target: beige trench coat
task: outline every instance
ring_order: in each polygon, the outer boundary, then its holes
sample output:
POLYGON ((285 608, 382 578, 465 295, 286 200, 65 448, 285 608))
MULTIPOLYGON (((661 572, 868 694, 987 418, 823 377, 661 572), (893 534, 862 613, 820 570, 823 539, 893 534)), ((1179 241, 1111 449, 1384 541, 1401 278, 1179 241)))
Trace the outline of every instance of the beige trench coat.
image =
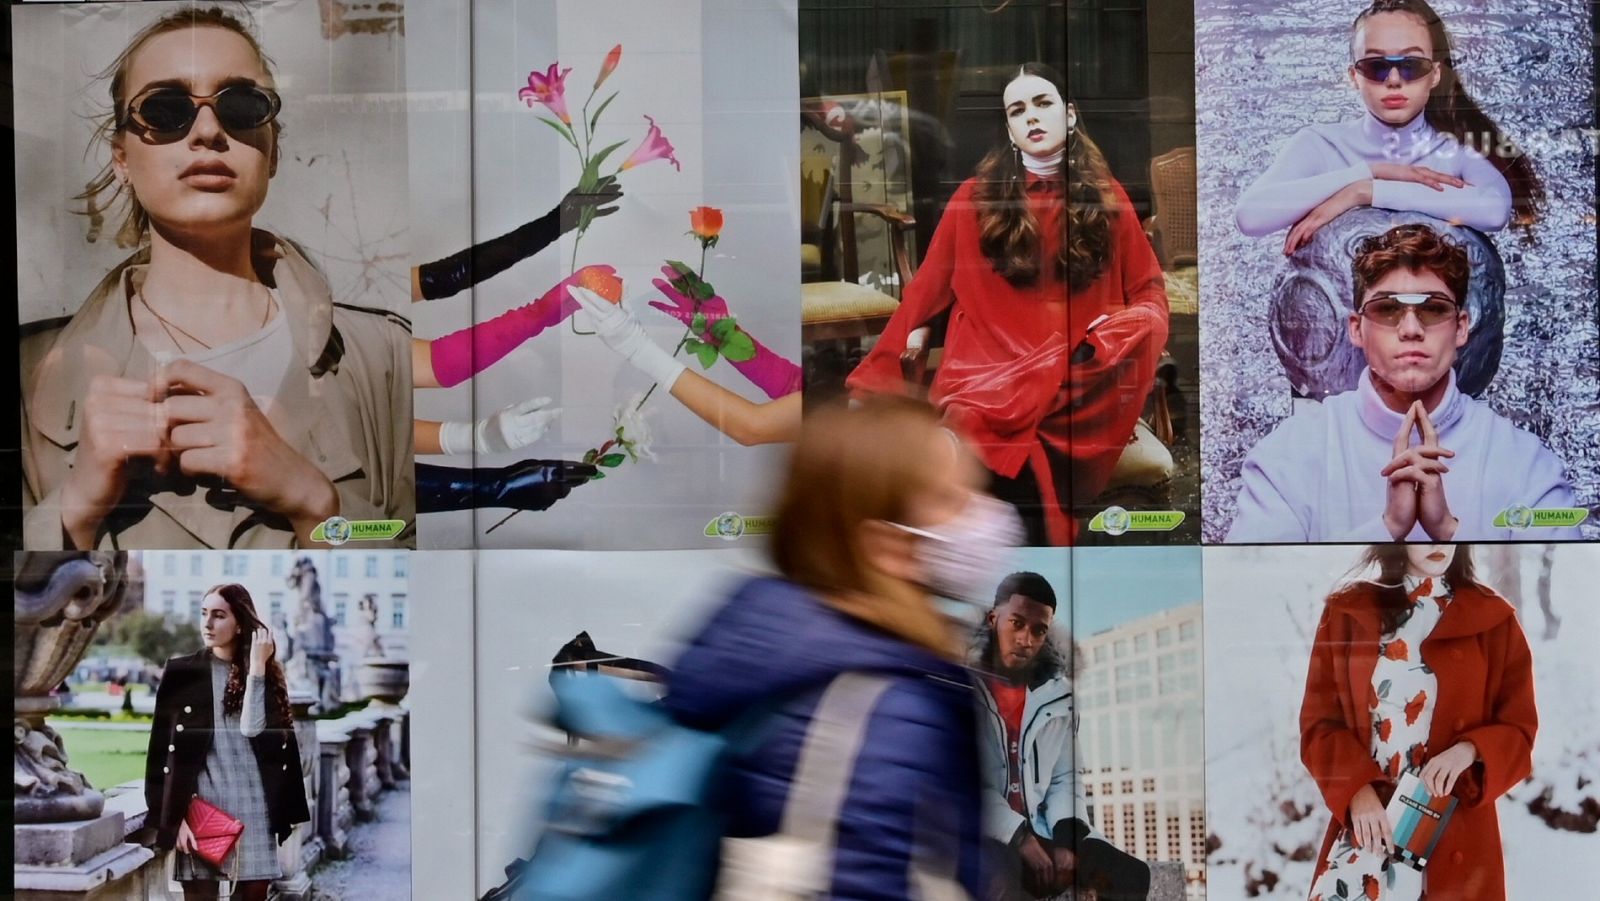
MULTIPOLYGON (((258 274, 278 292, 302 368, 294 368, 266 413, 281 438, 330 478, 340 497, 340 515, 349 520, 398 519, 407 522, 406 531, 393 542, 360 542, 360 547, 414 547, 415 504, 409 322, 395 313, 334 303, 325 278, 295 245, 259 230, 254 234, 258 274)), ((128 300, 147 269, 148 251, 143 249, 106 276, 74 316, 23 326, 21 357, 24 544, 27 549, 53 550, 66 546, 58 497, 80 438, 81 410, 91 379, 100 374, 146 380, 159 368, 156 359, 134 335, 128 300)), ((240 548, 281 549, 296 547, 297 539, 285 518, 250 506, 235 493, 173 476, 131 486, 101 529, 98 547, 129 549, 240 548)))

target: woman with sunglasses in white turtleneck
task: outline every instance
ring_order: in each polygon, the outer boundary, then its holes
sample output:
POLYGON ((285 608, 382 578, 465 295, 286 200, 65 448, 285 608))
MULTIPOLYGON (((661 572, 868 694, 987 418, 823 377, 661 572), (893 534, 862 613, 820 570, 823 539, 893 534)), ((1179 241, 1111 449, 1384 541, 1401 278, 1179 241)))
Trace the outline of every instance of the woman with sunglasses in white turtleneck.
POLYGON ((1283 251, 1289 255, 1309 243, 1316 231, 1349 209, 1362 206, 1421 213, 1491 233, 1513 222, 1528 227, 1537 216, 1545 193, 1530 161, 1480 108, 1459 81, 1450 37, 1437 13, 1423 0, 1375 0, 1357 16, 1353 27, 1349 76, 1366 109, 1360 117, 1336 124, 1307 126, 1288 140, 1271 166, 1241 195, 1235 212, 1240 231, 1255 238, 1288 228, 1283 251))

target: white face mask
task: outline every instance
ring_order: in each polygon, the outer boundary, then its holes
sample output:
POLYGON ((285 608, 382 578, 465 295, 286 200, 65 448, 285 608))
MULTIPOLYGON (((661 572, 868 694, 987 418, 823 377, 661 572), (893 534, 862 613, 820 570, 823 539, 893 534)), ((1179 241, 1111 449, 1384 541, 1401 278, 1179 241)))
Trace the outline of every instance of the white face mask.
MULTIPOLYGON (((915 554, 924 574, 924 588, 943 598, 972 605, 985 605, 991 598, 998 576, 1009 563, 1010 549, 1022 542, 1024 531, 1019 517, 1011 505, 987 495, 974 494, 960 514, 939 525, 924 529, 900 525, 901 529, 921 539, 915 554)), ((941 605, 945 612, 960 620, 968 617, 954 615, 953 605, 941 605)))

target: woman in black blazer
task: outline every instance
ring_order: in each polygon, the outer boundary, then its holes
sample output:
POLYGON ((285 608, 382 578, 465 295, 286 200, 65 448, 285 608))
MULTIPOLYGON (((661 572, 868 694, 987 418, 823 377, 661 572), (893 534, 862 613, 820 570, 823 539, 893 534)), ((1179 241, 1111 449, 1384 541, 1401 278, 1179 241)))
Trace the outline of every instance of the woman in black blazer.
POLYGON ((208 591, 202 607, 204 648, 197 653, 169 659, 158 692, 147 762, 145 793, 158 848, 182 851, 175 868, 189 901, 217 897, 220 878, 236 883, 235 898, 264 901, 271 881, 281 877, 276 850, 297 824, 310 819, 284 674, 277 661, 271 634, 257 614, 246 588, 230 583, 208 591), (194 837, 183 820, 192 800, 199 796, 244 823, 245 830, 220 870, 194 855, 194 837))

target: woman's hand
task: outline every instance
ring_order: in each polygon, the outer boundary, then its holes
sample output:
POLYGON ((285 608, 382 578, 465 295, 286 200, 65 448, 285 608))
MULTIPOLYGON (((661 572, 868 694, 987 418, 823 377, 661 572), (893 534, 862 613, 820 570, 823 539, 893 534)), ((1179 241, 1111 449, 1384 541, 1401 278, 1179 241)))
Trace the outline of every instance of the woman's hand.
POLYGON ((1420 778, 1431 794, 1437 797, 1447 796, 1451 794, 1460 775, 1478 760, 1478 750, 1472 742, 1463 740, 1430 759, 1422 768, 1420 778))
POLYGON ((1347 211, 1358 206, 1370 205, 1372 197, 1372 179, 1364 179, 1348 185, 1336 192, 1306 214, 1289 232, 1284 245, 1284 255, 1290 255, 1306 245, 1320 228, 1347 211))
POLYGON ((1037 837, 1030 832, 1017 848, 1022 864, 1024 885, 1036 895, 1053 890, 1055 883, 1055 871, 1054 862, 1037 837))
POLYGON ((1396 163, 1381 162, 1368 164, 1373 178, 1383 180, 1418 183, 1442 192, 1446 186, 1461 188, 1467 187, 1467 182, 1460 178, 1422 166, 1396 163))
POLYGON ((258 627, 252 634, 249 663, 249 676, 265 676, 267 672, 267 665, 275 652, 275 643, 270 629, 265 627, 258 627))
POLYGON ((92 378, 82 405, 79 443, 74 462, 61 486, 60 505, 63 528, 77 549, 93 549, 101 523, 122 498, 128 486, 130 464, 141 458, 151 460, 158 472, 164 472, 172 463, 166 445, 166 414, 150 382, 102 375, 92 378))
POLYGON ((197 843, 194 835, 187 822, 183 820, 180 824, 175 844, 178 851, 194 855, 197 851, 197 843))
POLYGON ((308 541, 312 528, 339 512, 338 495, 330 480, 316 466, 285 443, 239 381, 186 359, 167 364, 160 376, 168 385, 165 409, 173 424, 169 438, 181 472, 192 477, 208 476, 222 480, 254 503, 288 517, 303 541, 308 541))
POLYGON ((1350 802, 1349 818, 1350 830, 1358 847, 1365 850, 1379 852, 1387 856, 1394 850, 1394 836, 1385 809, 1372 785, 1368 784, 1359 789, 1350 802))

